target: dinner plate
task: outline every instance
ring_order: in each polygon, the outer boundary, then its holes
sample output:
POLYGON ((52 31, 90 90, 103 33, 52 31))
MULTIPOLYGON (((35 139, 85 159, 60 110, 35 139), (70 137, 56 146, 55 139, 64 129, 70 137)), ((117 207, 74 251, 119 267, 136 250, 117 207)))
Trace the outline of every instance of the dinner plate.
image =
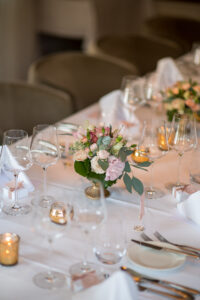
MULTIPOLYGON (((178 268, 183 265, 186 259, 186 256, 184 255, 172 253, 162 250, 155 250, 148 247, 142 246, 135 243, 133 243, 128 247, 127 254, 128 258, 131 263, 138 267, 145 269, 162 271, 163 270, 173 270, 178 268)), ((180 249, 175 246, 171 245, 167 243, 163 243, 158 241, 150 242, 150 243, 159 246, 165 246, 172 249, 180 249)))

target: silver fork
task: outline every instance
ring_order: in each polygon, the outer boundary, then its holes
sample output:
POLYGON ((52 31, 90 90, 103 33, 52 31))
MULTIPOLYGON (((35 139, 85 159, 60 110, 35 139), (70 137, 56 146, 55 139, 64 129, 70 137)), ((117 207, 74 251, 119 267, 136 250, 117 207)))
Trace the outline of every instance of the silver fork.
POLYGON ((141 237, 142 237, 144 241, 153 241, 150 237, 143 232, 141 233, 141 237))
POLYGON ((178 247, 183 249, 187 251, 194 252, 198 254, 200 254, 197 252, 200 252, 200 249, 190 246, 182 245, 171 242, 164 237, 157 231, 155 232, 154 233, 155 237, 162 242, 164 242, 178 247))

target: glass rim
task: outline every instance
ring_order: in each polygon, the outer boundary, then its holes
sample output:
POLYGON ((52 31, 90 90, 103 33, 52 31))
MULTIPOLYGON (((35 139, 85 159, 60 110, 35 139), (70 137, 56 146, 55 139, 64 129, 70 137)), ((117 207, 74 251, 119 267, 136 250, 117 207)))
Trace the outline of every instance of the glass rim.
POLYGON ((7 138, 18 139, 21 137, 22 138, 28 137, 28 132, 23 129, 11 129, 4 131, 3 136, 7 138), (17 132, 23 132, 24 135, 23 136, 17 135, 19 136, 12 136, 11 133, 14 132, 12 133, 17 132), (10 136, 9 134, 10 132, 10 136))

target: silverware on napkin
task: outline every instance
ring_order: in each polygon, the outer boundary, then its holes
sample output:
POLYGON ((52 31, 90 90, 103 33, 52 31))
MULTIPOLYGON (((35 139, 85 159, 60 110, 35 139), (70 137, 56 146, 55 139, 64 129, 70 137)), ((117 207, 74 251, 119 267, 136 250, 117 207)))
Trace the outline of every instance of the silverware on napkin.
POLYGON ((156 279, 145 275, 143 275, 125 266, 121 266, 120 269, 127 272, 130 276, 131 275, 136 282, 147 282, 153 284, 155 284, 156 283, 166 287, 172 287, 176 289, 176 293, 178 289, 180 292, 185 292, 187 297, 190 297, 191 300, 192 295, 199 295, 200 293, 200 291, 183 285, 165 280, 160 279, 156 279))
POLYGON ((175 243, 169 241, 164 237, 157 231, 155 232, 154 233, 155 237, 162 242, 164 242, 178 247, 184 250, 190 251, 195 252, 193 251, 200 252, 200 249, 198 248, 197 248, 190 246, 186 245, 182 245, 175 243))
POLYGON ((193 297, 191 298, 185 298, 178 295, 174 295, 166 292, 164 291, 159 290, 144 286, 143 287, 140 283, 138 286, 138 287, 140 291, 145 291, 155 294, 165 297, 167 297, 169 299, 174 299, 178 300, 183 299, 194 299, 193 297))
POLYGON ((144 242, 132 239, 130 240, 140 245, 154 249, 155 250, 159 250, 157 251, 163 250, 167 252, 173 253, 180 254, 192 257, 196 259, 200 259, 200 254, 193 253, 183 250, 179 249, 175 249, 169 248, 166 246, 160 246, 153 244, 152 244, 149 242, 144 242))

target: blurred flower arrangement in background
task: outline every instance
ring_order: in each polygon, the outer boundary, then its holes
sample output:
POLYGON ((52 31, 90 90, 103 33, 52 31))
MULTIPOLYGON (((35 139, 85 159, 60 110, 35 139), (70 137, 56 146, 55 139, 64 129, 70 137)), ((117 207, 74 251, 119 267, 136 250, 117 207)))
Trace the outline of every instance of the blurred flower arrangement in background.
POLYGON ((174 113, 185 114, 194 114, 195 118, 200 121, 200 84, 196 83, 191 80, 188 81, 180 81, 176 82, 173 86, 169 88, 163 93, 164 99, 164 106, 167 112, 168 120, 168 121, 172 121, 174 113))

